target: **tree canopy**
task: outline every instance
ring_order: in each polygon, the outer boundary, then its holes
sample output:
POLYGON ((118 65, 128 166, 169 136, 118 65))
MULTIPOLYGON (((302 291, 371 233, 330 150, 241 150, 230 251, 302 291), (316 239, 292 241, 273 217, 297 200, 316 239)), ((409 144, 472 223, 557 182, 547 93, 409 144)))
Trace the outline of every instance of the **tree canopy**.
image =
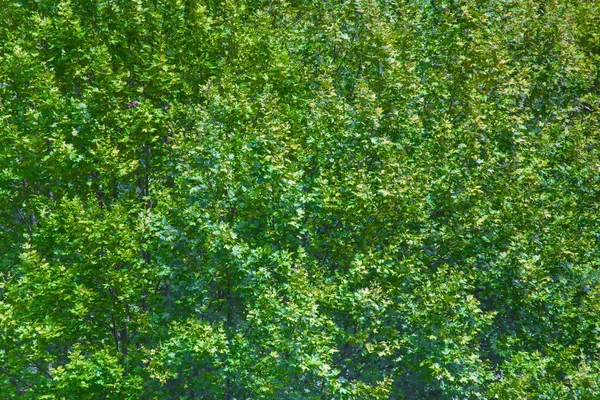
POLYGON ((0 398, 42 399, 599 399, 600 392, 600 1, 587 0, 0 0, 0 398))

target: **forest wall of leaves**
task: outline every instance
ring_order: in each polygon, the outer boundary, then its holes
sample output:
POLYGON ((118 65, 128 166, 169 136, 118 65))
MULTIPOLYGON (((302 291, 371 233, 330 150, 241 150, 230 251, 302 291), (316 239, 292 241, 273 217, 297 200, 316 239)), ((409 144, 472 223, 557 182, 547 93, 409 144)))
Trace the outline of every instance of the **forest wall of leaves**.
POLYGON ((600 2, 592 0, 111 0, 0 0, 0 398, 34 399, 600 399, 600 2))

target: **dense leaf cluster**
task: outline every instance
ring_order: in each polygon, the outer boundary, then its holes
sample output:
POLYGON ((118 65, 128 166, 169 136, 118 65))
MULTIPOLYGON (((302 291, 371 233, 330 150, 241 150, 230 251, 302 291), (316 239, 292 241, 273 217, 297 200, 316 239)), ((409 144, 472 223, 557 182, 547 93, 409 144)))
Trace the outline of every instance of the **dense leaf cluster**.
POLYGON ((586 0, 0 0, 0 398, 13 399, 600 399, 600 1, 586 0))

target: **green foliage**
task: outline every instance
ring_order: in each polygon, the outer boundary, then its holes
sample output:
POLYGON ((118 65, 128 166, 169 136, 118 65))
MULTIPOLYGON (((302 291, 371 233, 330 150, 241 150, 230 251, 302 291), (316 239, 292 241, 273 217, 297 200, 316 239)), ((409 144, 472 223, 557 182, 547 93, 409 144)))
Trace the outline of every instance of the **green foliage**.
POLYGON ((2 0, 0 12, 0 398, 51 399, 600 399, 600 142, 600 2, 557 0, 306 1, 294 0, 28 1, 2 0))

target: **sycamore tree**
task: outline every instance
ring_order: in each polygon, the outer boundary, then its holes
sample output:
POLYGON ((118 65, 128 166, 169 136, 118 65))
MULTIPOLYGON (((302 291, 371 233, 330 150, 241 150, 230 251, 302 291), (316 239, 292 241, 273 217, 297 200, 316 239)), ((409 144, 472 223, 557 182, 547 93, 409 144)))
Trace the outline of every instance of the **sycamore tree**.
POLYGON ((600 3, 589 0, 339 0, 107 0, 0 0, 0 398, 42 399, 598 399, 600 395, 600 3))

